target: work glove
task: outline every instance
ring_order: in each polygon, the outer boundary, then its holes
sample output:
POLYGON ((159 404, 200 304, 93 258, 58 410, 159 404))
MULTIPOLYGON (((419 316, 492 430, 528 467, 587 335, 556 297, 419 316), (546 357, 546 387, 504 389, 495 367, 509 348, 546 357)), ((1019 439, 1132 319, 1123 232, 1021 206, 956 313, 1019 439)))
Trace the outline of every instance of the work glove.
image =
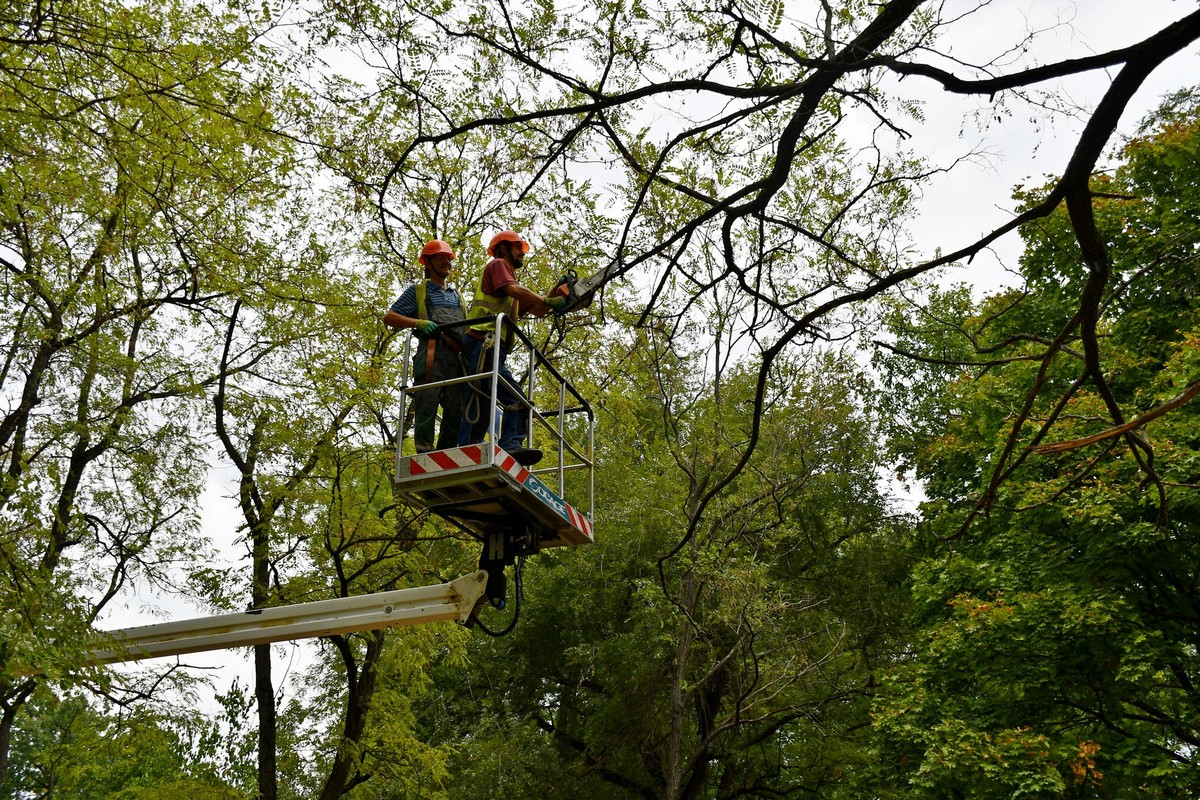
POLYGON ((546 298, 546 305, 556 312, 562 312, 568 304, 568 298, 561 296, 546 298))
POLYGON ((438 326, 436 322, 422 319, 418 321, 416 328, 423 336, 432 336, 438 332, 438 326))

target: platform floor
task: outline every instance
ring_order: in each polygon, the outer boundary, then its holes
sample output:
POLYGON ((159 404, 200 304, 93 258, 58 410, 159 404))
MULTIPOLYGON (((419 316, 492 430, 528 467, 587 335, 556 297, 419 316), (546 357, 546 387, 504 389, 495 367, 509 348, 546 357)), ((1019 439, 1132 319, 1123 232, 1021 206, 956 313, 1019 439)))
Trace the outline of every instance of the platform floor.
POLYGON ((497 445, 478 444, 403 457, 398 460, 395 482, 397 496, 411 504, 429 509, 434 513, 456 523, 483 541, 490 533, 507 531, 530 524, 539 532, 540 547, 573 546, 594 542, 592 522, 497 445))

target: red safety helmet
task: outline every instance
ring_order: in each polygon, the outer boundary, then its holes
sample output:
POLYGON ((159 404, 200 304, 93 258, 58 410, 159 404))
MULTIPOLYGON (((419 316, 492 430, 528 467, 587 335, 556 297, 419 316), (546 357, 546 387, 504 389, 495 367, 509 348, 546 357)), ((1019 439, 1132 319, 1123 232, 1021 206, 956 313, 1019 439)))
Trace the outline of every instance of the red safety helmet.
POLYGON ((504 230, 494 235, 488 244, 487 251, 489 256, 495 256, 494 249, 497 245, 503 242, 512 242, 521 244, 521 253, 527 253, 530 248, 529 244, 518 234, 511 230, 504 230))
POLYGON ((451 259, 455 258, 455 254, 446 241, 435 239, 426 243, 420 252, 418 259, 420 263, 425 264, 426 257, 435 254, 443 254, 448 255, 451 259))

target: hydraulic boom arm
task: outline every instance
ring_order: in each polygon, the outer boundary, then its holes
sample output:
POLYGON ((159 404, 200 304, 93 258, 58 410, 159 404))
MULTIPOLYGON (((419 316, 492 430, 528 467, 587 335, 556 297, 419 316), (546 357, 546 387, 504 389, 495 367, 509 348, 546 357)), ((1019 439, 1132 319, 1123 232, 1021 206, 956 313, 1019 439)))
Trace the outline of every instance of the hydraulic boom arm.
POLYGON ((127 661, 354 632, 448 620, 468 621, 485 588, 488 574, 481 570, 447 583, 344 598, 340 598, 149 625, 110 632, 110 647, 92 651, 88 661, 94 664, 127 661))

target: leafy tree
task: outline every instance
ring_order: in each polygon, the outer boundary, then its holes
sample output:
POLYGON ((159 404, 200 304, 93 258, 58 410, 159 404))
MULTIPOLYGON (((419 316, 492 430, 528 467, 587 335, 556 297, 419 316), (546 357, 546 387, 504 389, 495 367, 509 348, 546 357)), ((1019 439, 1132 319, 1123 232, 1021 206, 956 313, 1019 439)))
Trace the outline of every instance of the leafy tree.
MULTIPOLYGON (((465 631, 448 624, 411 629, 333 635, 324 640, 316 662, 301 683, 302 693, 284 711, 296 748, 311 755, 289 779, 289 797, 385 797, 408 794, 428 796, 427 788, 444 775, 444 754, 415 736, 411 708, 419 702, 430 681, 425 669, 434 652, 448 657, 464 648, 465 631)), ((314 570, 294 577, 279 589, 283 597, 336 596, 349 596, 445 581, 470 571, 477 553, 429 519, 393 506, 394 451, 345 447, 329 451, 319 470, 328 482, 327 506, 317 519, 308 547, 314 570)))
POLYGON ((269 224, 291 165, 292 143, 272 130, 287 124, 279 64, 263 50, 261 37, 274 22, 235 5, 83 3, 13 6, 0 15, 0 143, 0 289, 4 310, 1 382, 6 403, 0 430, 4 474, 0 489, 3 517, 4 673, 0 683, 0 775, 4 771, 12 724, 37 683, 27 675, 39 672, 55 679, 74 672, 92 621, 131 581, 170 590, 175 566, 203 556, 194 509, 202 482, 205 441, 196 423, 207 391, 220 379, 219 353, 205 330, 220 317, 221 300, 270 270, 269 224))
POLYGON ((885 587, 903 568, 903 536, 889 524, 868 453, 873 449, 871 419, 855 410, 861 382, 849 364, 832 357, 784 373, 767 422, 768 442, 743 478, 719 491, 715 502, 702 507, 697 500, 737 454, 748 433, 734 412, 753 395, 753 376, 731 364, 705 369, 700 352, 675 352, 664 339, 646 335, 608 347, 611 384, 597 402, 607 435, 597 471, 597 543, 576 553, 548 552, 529 560, 521 622, 511 635, 497 639, 471 638, 471 671, 453 663, 435 665, 434 698, 422 711, 430 742, 458 743, 445 793, 454 799, 503 794, 552 797, 732 797, 746 794, 823 795, 849 790, 845 765, 861 757, 874 659, 894 648, 900 604, 885 587))
POLYGON ((16 725, 11 769, 0 787, 11 797, 83 797, 110 800, 166 800, 183 796, 200 800, 242 800, 250 795, 226 783, 216 760, 220 737, 210 724, 193 711, 173 709, 169 716, 143 708, 128 716, 95 707, 81 695, 59 697, 41 687, 16 725))
POLYGON ((971 303, 962 291, 939 294, 925 314, 898 313, 893 324, 899 356, 891 362, 910 431, 894 438, 899 452, 927 481, 928 500, 922 509, 928 558, 913 577, 921 628, 910 663, 894 672, 878 714, 894 795, 942 797, 1180 797, 1200 789, 1195 753, 1199 741, 1197 531, 1197 360, 1200 308, 1195 291, 1198 241, 1194 224, 1200 198, 1200 117, 1195 92, 1171 98, 1123 148, 1121 166, 1092 184, 1097 232, 1111 255, 1111 273, 1100 286, 1087 254, 1071 247, 1069 206, 1025 233, 1024 286, 971 303), (1076 297, 1096 290, 1091 321, 1077 309, 1076 297))

